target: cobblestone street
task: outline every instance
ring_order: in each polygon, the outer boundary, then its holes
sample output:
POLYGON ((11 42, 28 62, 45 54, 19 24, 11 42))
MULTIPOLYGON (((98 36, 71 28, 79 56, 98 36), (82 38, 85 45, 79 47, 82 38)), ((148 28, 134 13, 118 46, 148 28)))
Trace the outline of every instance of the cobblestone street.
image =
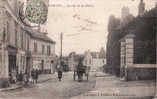
POLYGON ((149 80, 151 81, 129 81, 131 82, 120 81, 117 77, 99 72, 100 73, 97 73, 96 83, 96 87, 92 90, 83 94, 82 95, 71 98, 72 99, 152 99, 152 98, 155 94, 155 81, 149 80))
POLYGON ((57 76, 56 74, 52 75, 50 79, 46 81, 42 82, 38 81, 40 82, 36 85, 32 85, 26 88, 22 88, 14 90, 4 92, 0 92, 0 99, 68 99, 73 96, 76 96, 85 92, 92 89, 94 86, 95 88, 95 77, 94 73, 91 73, 90 78, 89 76, 89 81, 84 81, 80 83, 81 82, 73 81, 72 75, 73 76, 72 72, 68 72, 70 73, 65 73, 63 74, 63 78, 61 82, 58 81, 57 76))
POLYGON ((57 78, 57 74, 50 75, 44 76, 48 79, 46 80, 43 79, 44 75, 42 75, 41 74, 39 83, 35 85, 31 85, 28 87, 21 88, 14 90, 0 92, 0 99, 150 99, 154 96, 155 92, 155 82, 150 80, 151 81, 133 81, 129 82, 121 81, 117 77, 100 72, 94 73, 96 72, 92 72, 91 71, 89 80, 88 82, 85 80, 82 82, 73 81, 72 74, 72 72, 67 72, 69 73, 64 73, 63 79, 60 83, 57 78), (95 76, 96 74, 96 78, 95 76))

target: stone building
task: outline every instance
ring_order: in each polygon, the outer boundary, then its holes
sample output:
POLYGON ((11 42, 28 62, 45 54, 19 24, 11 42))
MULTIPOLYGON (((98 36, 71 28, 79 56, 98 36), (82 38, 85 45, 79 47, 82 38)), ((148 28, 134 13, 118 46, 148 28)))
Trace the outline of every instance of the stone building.
POLYGON ((122 27, 129 23, 129 22, 133 20, 134 16, 130 13, 130 9, 128 7, 124 6, 121 10, 121 14, 120 27, 122 27))
POLYGON ((106 54, 104 49, 102 47, 100 51, 101 52, 90 52, 89 50, 85 52, 84 57, 83 63, 85 66, 89 66, 91 70, 91 71, 95 71, 99 69, 106 64, 106 54))
POLYGON ((32 28, 27 26, 21 22, 21 21, 17 12, 18 7, 17 4, 20 3, 16 0, 6 1, 8 0, 0 0, 0 24, 1 22, 0 29, 0 43, 1 47, 0 52, 0 78, 8 78, 10 73, 15 70, 18 74, 21 70, 24 74, 25 72, 30 73, 31 69, 33 68, 37 68, 41 70, 42 71, 46 71, 48 70, 49 72, 54 70, 54 68, 53 67, 56 55, 55 54, 55 43, 52 39, 48 37, 46 33, 42 33, 38 31, 33 30, 32 28))
POLYGON ((83 55, 75 53, 76 52, 71 52, 68 57, 68 63, 69 69, 70 71, 74 71, 75 67, 78 65, 80 58, 83 58, 83 55))

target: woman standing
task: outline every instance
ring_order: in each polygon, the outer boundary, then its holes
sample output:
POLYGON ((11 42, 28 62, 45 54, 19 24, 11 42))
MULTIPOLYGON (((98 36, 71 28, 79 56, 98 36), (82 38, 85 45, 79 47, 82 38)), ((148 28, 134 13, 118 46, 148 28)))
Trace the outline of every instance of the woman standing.
POLYGON ((58 78, 60 82, 62 78, 62 70, 60 68, 58 71, 58 78))

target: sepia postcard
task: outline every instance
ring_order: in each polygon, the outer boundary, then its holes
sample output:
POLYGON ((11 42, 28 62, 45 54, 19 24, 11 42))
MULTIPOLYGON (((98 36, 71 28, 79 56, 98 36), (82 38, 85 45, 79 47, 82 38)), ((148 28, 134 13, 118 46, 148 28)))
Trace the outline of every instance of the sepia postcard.
POLYGON ((157 99, 157 84, 156 80, 157 76, 157 52, 156 36, 157 26, 157 0, 0 0, 0 99, 157 99))

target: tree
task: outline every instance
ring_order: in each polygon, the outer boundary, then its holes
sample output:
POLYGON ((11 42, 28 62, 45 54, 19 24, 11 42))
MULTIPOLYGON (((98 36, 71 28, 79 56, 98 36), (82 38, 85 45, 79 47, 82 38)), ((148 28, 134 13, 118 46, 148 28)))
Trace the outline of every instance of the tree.
POLYGON ((119 51, 119 37, 120 39, 119 35, 121 35, 118 33, 121 33, 117 31, 117 29, 120 25, 120 19, 116 18, 112 15, 109 17, 108 30, 109 33, 108 34, 107 49, 106 58, 107 56, 107 63, 108 69, 107 71, 111 73, 115 73, 119 72, 118 67, 119 69, 119 61, 116 59, 119 59, 120 55, 118 51, 119 51))
POLYGON ((110 16, 108 26, 108 32, 107 49, 106 58, 107 56, 107 65, 108 67, 104 69, 107 69, 107 72, 117 74, 115 75, 119 75, 120 69, 120 44, 119 40, 129 33, 131 33, 135 34, 135 39, 134 58, 134 62, 136 63, 145 64, 143 63, 152 64, 156 63, 156 11, 157 9, 155 8, 152 9, 144 14, 143 16, 138 16, 134 18, 128 23, 123 26, 120 26, 119 23, 120 21, 112 15, 110 16))

